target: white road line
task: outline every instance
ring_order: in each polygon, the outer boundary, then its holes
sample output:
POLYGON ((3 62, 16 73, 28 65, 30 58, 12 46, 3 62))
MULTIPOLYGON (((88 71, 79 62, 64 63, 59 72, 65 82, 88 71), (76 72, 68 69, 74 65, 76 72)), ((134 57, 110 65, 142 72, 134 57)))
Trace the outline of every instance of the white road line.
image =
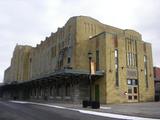
POLYGON ((83 110, 79 110, 79 112, 86 114, 95 115, 99 116, 112 118, 121 119, 134 120, 157 120, 159 119, 147 118, 133 116, 124 115, 116 114, 108 113, 98 112, 83 110))
POLYGON ((15 103, 26 104, 30 102, 20 101, 9 101, 15 103))
POLYGON ((100 109, 111 109, 111 107, 100 107, 100 109))
POLYGON ((76 109, 69 108, 60 106, 53 105, 49 104, 45 104, 41 103, 31 102, 17 101, 10 101, 10 102, 22 104, 31 104, 44 106, 57 108, 62 109, 70 110, 75 111, 77 111, 84 114, 87 114, 99 116, 113 118, 120 119, 135 120, 158 120, 160 119, 148 118, 141 117, 131 116, 126 115, 114 114, 110 113, 98 112, 86 110, 76 109))

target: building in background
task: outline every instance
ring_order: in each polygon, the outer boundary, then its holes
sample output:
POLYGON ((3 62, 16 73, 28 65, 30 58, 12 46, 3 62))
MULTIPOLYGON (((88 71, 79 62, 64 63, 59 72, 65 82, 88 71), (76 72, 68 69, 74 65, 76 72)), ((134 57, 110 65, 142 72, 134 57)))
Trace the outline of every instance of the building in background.
POLYGON ((89 99, 89 67, 88 52, 92 52, 92 62, 94 62, 96 71, 94 75, 92 75, 92 100, 100 101, 102 103, 116 103, 131 102, 154 101, 154 85, 153 74, 152 51, 151 44, 142 40, 141 34, 133 30, 127 29, 123 30, 118 28, 103 24, 92 18, 84 16, 71 17, 62 28, 58 28, 57 32, 53 33, 43 41, 35 47, 17 45, 15 48, 10 67, 5 72, 4 81, 5 85, 1 87, 2 95, 5 98, 12 99, 10 98, 19 99, 41 99, 57 101, 79 102, 89 99))
POLYGON ((159 67, 155 67, 153 68, 154 72, 154 77, 155 91, 155 101, 160 101, 160 68, 159 67))

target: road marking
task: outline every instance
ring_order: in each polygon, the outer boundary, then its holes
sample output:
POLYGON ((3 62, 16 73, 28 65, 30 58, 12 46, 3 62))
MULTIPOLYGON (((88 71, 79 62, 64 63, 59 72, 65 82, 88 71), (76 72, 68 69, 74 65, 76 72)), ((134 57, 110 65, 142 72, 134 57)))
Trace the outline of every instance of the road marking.
POLYGON ((94 115, 99 116, 113 118, 120 119, 133 120, 160 120, 158 119, 148 118, 140 117, 132 116, 124 115, 116 114, 108 113, 98 112, 83 110, 79 110, 79 112, 86 114, 94 115))
MULTIPOLYGON (((80 113, 93 115, 105 117, 120 119, 135 120, 158 120, 160 119, 148 118, 141 117, 131 116, 126 115, 114 114, 110 113, 98 112, 86 110, 76 109, 64 107, 55 105, 47 104, 32 102, 17 101, 10 101, 10 102, 22 104, 28 104, 39 105, 44 106, 57 108, 62 109, 70 110, 80 112, 80 113)), ((103 107, 102 108, 103 110, 103 107)))
POLYGON ((100 107, 100 109, 111 109, 111 107, 100 107))
POLYGON ((9 101, 15 103, 26 104, 30 102, 20 101, 9 101))

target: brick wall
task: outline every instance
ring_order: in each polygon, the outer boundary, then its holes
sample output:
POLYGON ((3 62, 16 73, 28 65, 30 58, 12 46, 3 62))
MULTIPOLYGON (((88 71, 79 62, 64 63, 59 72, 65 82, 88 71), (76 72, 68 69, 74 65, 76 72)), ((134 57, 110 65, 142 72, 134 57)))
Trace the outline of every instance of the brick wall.
POLYGON ((153 72, 154 70, 154 78, 159 78, 160 80, 160 68, 158 67, 154 67, 153 72))

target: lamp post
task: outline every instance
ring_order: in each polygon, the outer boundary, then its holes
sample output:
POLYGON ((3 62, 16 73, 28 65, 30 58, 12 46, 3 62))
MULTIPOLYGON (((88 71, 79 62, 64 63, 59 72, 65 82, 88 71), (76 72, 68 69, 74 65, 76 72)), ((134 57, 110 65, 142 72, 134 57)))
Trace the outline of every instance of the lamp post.
POLYGON ((89 103, 91 107, 92 97, 92 89, 91 91, 92 87, 92 81, 91 68, 92 54, 92 52, 90 51, 88 52, 89 66, 89 80, 90 88, 90 92, 89 103))

